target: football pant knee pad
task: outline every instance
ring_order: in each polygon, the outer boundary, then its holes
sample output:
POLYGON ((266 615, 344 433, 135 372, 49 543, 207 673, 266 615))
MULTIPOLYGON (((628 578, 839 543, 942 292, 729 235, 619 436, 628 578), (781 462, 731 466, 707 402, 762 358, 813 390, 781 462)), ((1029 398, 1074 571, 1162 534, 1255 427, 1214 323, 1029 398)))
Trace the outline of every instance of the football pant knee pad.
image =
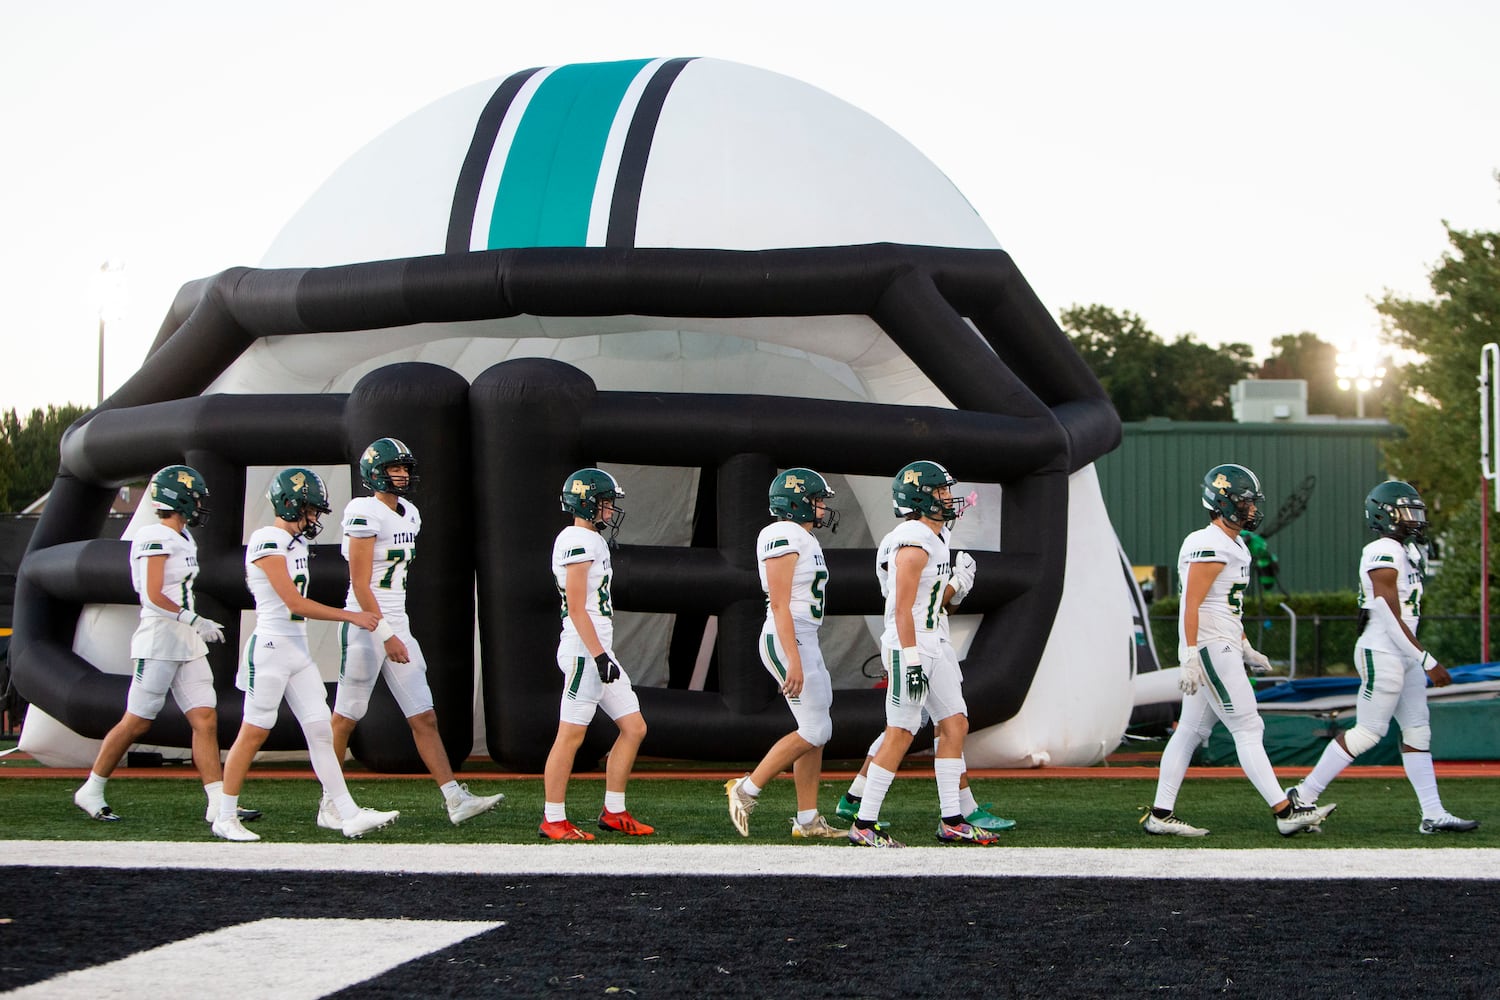
POLYGON ((1402 743, 1418 752, 1430 752, 1431 734, 1430 725, 1425 725, 1413 726, 1402 730, 1402 743))
POLYGON ((825 715, 824 718, 814 723, 805 723, 799 726, 797 732, 798 736, 814 747, 824 746, 832 736, 832 719, 825 715))
POLYGON ((1360 725, 1357 725, 1344 733, 1344 747, 1351 756, 1357 758, 1365 752, 1376 746, 1385 733, 1377 733, 1360 725))

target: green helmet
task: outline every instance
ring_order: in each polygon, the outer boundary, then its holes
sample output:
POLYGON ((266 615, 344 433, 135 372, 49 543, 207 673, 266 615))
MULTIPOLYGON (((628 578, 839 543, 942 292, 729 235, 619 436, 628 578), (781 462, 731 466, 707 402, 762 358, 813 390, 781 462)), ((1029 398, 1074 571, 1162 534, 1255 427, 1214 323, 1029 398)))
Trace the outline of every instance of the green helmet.
POLYGON ((776 519, 811 525, 815 528, 828 527, 836 531, 839 511, 824 506, 821 518, 815 501, 832 499, 836 495, 834 490, 818 472, 804 468, 792 468, 776 476, 770 485, 768 497, 769 512, 776 519))
POLYGON ((201 474, 194 468, 184 465, 171 465, 160 470, 151 477, 149 484, 149 500, 160 517, 173 513, 180 514, 185 518, 187 526, 199 526, 207 523, 210 511, 204 502, 210 494, 201 474))
POLYGON ((899 517, 908 517, 915 513, 936 520, 953 521, 961 514, 965 501, 957 496, 939 500, 933 493, 944 485, 951 490, 957 482, 943 465, 935 462, 922 460, 910 463, 901 469, 892 481, 893 508, 899 517))
POLYGON ((1262 523, 1264 515, 1260 508, 1265 500, 1257 477, 1251 470, 1236 464, 1222 464, 1214 467, 1204 476, 1202 486, 1202 502, 1204 507, 1236 528, 1253 532, 1262 523), (1249 510, 1251 505, 1255 505, 1254 513, 1249 510))
MULTIPOLYGON (((331 512, 324 482, 316 472, 301 466, 281 470, 275 475, 267 491, 267 496, 278 518, 288 522, 295 522, 302 518, 309 508, 325 514, 331 512)), ((322 526, 314 520, 309 520, 299 533, 311 541, 319 532, 322 526)))
POLYGON ((1365 501, 1365 514, 1368 527, 1377 534, 1403 542, 1412 541, 1422 545, 1426 540, 1426 507, 1417 490, 1406 481, 1386 481, 1372 488, 1365 501))
POLYGON ((359 463, 361 479, 364 485, 373 491, 401 496, 405 496, 419 481, 416 470, 417 464, 413 454, 403 442, 386 436, 371 443, 362 454, 359 463), (387 474, 388 467, 394 465, 405 466, 409 472, 406 483, 398 487, 387 474))
POLYGON ((561 509, 573 515, 593 522, 595 528, 601 532, 609 527, 611 539, 617 533, 626 513, 617 506, 618 500, 624 496, 624 490, 610 474, 598 468, 585 468, 572 473, 565 479, 560 497, 561 509), (600 517, 600 500, 610 500, 612 509, 609 518, 600 517))

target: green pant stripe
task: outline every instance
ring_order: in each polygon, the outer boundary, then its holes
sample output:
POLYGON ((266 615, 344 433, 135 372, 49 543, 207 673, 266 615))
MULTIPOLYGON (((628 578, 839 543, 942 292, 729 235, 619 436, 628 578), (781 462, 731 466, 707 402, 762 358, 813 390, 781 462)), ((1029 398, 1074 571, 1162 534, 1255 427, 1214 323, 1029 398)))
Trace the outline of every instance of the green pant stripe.
POLYGON ((626 91, 650 59, 602 63, 572 64, 559 67, 543 80, 527 105, 510 146, 496 192, 487 240, 488 249, 543 246, 585 246, 593 200, 608 137, 626 91))
POLYGON ((1232 700, 1225 685, 1215 669, 1211 658, 1206 648, 1199 648, 1199 654, 1200 660, 1204 668, 1205 673, 1217 696, 1221 705, 1228 711, 1233 712, 1232 700))
POLYGON ((341 682, 344 679, 347 662, 349 639, 349 632, 350 624, 347 622, 341 623, 339 632, 340 638, 340 661, 338 677, 341 682))
POLYGON ((576 657, 574 668, 567 690, 567 696, 571 701, 576 699, 588 660, 584 657, 576 657))
POLYGON ((1363 658, 1360 697, 1365 700, 1371 700, 1375 691, 1375 665, 1372 651, 1366 648, 1363 652, 1363 658))
POLYGON ((775 637, 772 635, 765 635, 764 640, 767 654, 773 668, 776 672, 779 679, 784 682, 786 678, 786 669, 776 655, 775 642, 775 637))
POLYGON ((250 637, 247 652, 247 693, 253 694, 255 686, 255 653, 257 638, 253 632, 250 637))

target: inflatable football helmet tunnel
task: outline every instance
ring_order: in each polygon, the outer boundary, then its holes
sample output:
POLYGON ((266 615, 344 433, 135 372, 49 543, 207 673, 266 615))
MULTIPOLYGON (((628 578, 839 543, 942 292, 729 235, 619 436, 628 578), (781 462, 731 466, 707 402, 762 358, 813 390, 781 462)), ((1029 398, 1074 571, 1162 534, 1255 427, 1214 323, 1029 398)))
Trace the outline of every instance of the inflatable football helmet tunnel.
MULTIPOLYGON (((882 697, 858 671, 875 646, 883 604, 873 569, 874 541, 893 525, 888 480, 908 460, 941 461, 984 501, 957 525, 954 542, 979 562, 974 591, 956 611, 976 765, 1094 762, 1114 747, 1129 718, 1141 609, 1089 465, 1119 442, 1120 424, 1102 389, 1009 259, 942 175, 880 123, 797 81, 715 60, 652 60, 534 70, 450 97, 395 128, 345 165, 284 232, 262 269, 234 268, 185 287, 139 372, 64 437, 59 475, 18 579, 11 663, 22 696, 76 734, 99 739, 119 717, 127 684, 127 640, 138 609, 129 581, 128 543, 95 539, 117 487, 176 461, 199 468, 212 490, 213 518, 199 530, 198 609, 229 626, 227 643, 210 646, 224 740, 239 727, 241 700, 233 684, 249 595, 243 583, 244 540, 270 513, 261 495, 272 468, 295 464, 348 470, 331 488, 356 491, 358 454, 378 436, 404 440, 420 461, 423 528, 407 603, 422 643, 444 742, 456 766, 474 746, 476 622, 482 728, 489 755, 508 766, 540 771, 556 727, 558 602, 549 564, 562 478, 580 465, 621 469, 629 518, 613 560, 617 619, 616 648, 635 681, 649 728, 644 754, 699 760, 753 759, 789 728, 790 716, 755 653, 764 607, 752 550, 776 470, 807 465, 838 481, 844 543, 823 536, 830 573, 825 647, 836 674, 831 757, 858 757, 884 724, 882 697), (825 153, 829 169, 761 175, 741 159, 774 160, 771 139, 825 153), (389 259, 349 264, 363 247, 386 251, 389 259), (391 206, 353 204, 383 190, 391 206), (441 213, 429 203, 446 179, 441 213)), ((382 682, 351 750, 376 770, 423 771, 401 713, 382 682)), ((348 575, 336 542, 314 545, 311 597, 341 606, 348 575)), ((162 746, 190 746, 188 726, 169 700, 148 739, 162 746)), ((301 732, 284 712, 266 749, 299 749, 301 732)), ((588 746, 602 751, 613 727, 601 720, 588 746)))

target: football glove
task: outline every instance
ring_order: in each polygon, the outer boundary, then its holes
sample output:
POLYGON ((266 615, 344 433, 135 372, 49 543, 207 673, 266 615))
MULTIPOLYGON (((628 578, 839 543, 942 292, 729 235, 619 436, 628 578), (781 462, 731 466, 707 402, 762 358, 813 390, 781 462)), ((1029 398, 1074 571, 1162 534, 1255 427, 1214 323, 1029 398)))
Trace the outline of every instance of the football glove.
POLYGON ((974 583, 977 566, 973 557, 966 552, 958 551, 953 557, 949 580, 954 592, 949 601, 950 606, 957 606, 968 595, 974 583))
POLYGON ((602 652, 594 658, 601 683, 608 684, 613 682, 621 677, 621 667, 609 656, 608 652, 602 652))
POLYGON ((919 701, 924 697, 928 687, 928 679, 922 664, 920 654, 917 647, 910 647, 902 650, 900 656, 902 669, 904 676, 906 693, 909 698, 919 701))
POLYGON ((220 642, 224 640, 223 625, 200 615, 189 609, 185 608, 180 610, 176 617, 178 622, 188 625, 206 642, 220 642))
POLYGON ((1199 687, 1207 683, 1207 678, 1195 647, 1189 647, 1188 654, 1181 662, 1178 683, 1180 691, 1185 695, 1189 696, 1195 694, 1199 687))
POLYGON ((1268 658, 1262 653, 1254 648, 1246 638, 1242 642, 1242 651, 1243 661, 1248 672, 1255 676, 1264 676, 1271 673, 1272 667, 1268 658))

